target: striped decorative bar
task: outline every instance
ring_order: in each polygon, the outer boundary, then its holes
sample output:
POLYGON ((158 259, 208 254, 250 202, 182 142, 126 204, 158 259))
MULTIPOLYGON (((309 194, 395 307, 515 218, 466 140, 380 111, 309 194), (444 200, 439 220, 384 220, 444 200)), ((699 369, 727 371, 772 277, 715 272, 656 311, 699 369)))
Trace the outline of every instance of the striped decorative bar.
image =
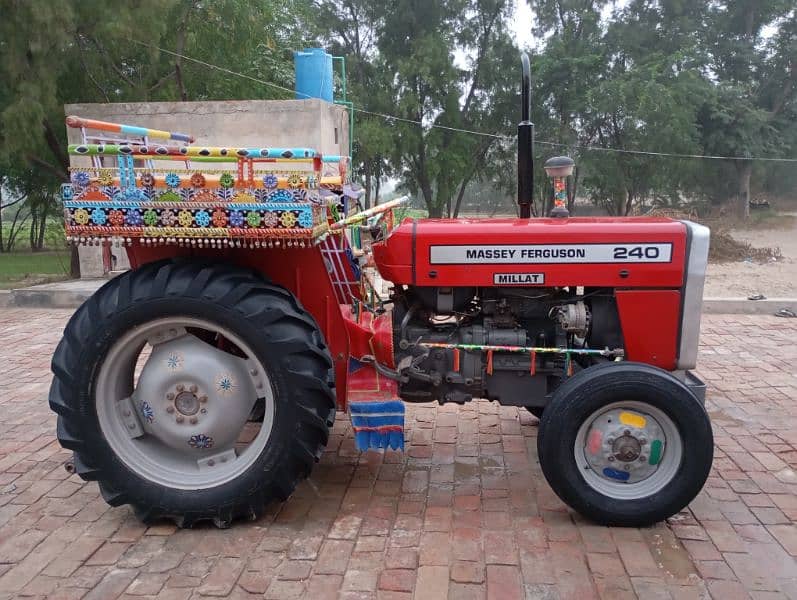
POLYGON ((148 145, 132 143, 128 144, 69 144, 68 153, 72 155, 99 156, 129 155, 147 157, 155 155, 166 156, 197 157, 222 157, 291 159, 296 158, 314 158, 318 155, 315 150, 308 148, 234 148, 218 147, 184 146, 148 145))
POLYGON ((66 123, 69 127, 91 129, 119 133, 125 135, 147 137, 158 139, 167 139, 189 143, 195 142, 195 138, 188 134, 153 129, 142 127, 82 118, 75 116, 67 116, 66 123))

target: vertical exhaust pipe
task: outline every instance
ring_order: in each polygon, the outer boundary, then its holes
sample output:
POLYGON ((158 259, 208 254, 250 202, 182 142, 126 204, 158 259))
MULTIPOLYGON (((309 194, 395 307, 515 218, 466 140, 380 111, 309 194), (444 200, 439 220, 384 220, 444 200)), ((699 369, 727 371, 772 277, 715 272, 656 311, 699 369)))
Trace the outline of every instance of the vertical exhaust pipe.
POLYGON ((531 81, 530 62, 527 53, 521 52, 522 72, 521 97, 521 121, 518 125, 518 140, 517 157, 519 217, 528 220, 531 216, 531 209, 533 201, 533 189, 534 185, 533 162, 534 126, 530 119, 530 85, 531 81))

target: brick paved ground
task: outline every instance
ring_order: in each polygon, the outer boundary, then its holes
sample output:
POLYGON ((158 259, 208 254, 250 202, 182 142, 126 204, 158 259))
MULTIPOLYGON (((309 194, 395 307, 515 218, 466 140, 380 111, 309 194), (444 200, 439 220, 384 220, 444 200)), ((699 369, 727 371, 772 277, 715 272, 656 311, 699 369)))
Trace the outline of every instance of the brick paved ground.
POLYGON ((180 532, 167 523, 147 528, 136 521, 127 508, 107 508, 94 485, 66 475, 61 465, 68 455, 54 441, 54 419, 46 405, 50 357, 69 312, 2 309, 0 319, 0 595, 63 598, 192 598, 210 596, 285 598, 498 598, 738 598, 797 598, 797 371, 797 322, 772 317, 708 316, 704 322, 700 373, 709 383, 708 404, 714 423, 717 446, 714 470, 706 488, 684 514, 651 529, 612 529, 594 526, 565 509, 542 479, 536 457, 536 421, 524 411, 481 402, 459 407, 420 407, 409 410, 407 454, 356 454, 347 422, 336 423, 329 450, 309 481, 287 503, 273 507, 266 518, 222 531, 208 528, 180 532))

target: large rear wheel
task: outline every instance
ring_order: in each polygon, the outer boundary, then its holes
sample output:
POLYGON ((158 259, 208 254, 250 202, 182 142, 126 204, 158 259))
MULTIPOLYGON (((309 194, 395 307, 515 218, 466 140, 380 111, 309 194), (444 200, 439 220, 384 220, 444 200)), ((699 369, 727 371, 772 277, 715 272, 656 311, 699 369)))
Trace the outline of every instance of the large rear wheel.
POLYGON ((98 481, 103 497, 112 505, 130 503, 142 519, 171 518, 184 527, 206 519, 224 527, 237 518, 256 518, 271 498, 286 499, 320 456, 335 416, 331 358, 315 322, 287 290, 270 284, 254 272, 227 265, 191 262, 161 262, 121 275, 102 287, 72 316, 54 356, 50 405, 58 415, 58 436, 62 446, 74 450, 76 472, 85 479, 98 481))
POLYGON ((645 364, 625 362, 594 366, 578 373, 557 389, 542 416, 538 437, 538 453, 544 475, 553 489, 562 500, 587 517, 602 524, 625 526, 646 526, 665 519, 683 508, 698 494, 708 477, 713 457, 713 438, 710 422, 704 408, 687 386, 667 372, 645 364))

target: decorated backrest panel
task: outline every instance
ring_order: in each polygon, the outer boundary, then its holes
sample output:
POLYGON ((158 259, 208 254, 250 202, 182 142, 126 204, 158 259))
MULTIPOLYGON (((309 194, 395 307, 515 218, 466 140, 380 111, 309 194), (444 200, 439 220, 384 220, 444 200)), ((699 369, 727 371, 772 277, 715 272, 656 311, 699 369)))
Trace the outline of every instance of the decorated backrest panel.
POLYGON ((62 185, 67 235, 70 241, 93 244, 116 240, 127 244, 137 239, 146 244, 180 244, 220 246, 240 245, 305 245, 325 234, 328 228, 327 210, 323 187, 340 187, 345 176, 345 163, 338 157, 323 157, 311 148, 234 148, 187 145, 194 140, 191 135, 69 117, 67 125, 81 128, 83 143, 68 146, 70 155, 91 157, 91 166, 72 167, 69 183, 62 185), (338 175, 327 175, 331 166, 338 175), (89 128, 102 134, 86 134, 89 128))

